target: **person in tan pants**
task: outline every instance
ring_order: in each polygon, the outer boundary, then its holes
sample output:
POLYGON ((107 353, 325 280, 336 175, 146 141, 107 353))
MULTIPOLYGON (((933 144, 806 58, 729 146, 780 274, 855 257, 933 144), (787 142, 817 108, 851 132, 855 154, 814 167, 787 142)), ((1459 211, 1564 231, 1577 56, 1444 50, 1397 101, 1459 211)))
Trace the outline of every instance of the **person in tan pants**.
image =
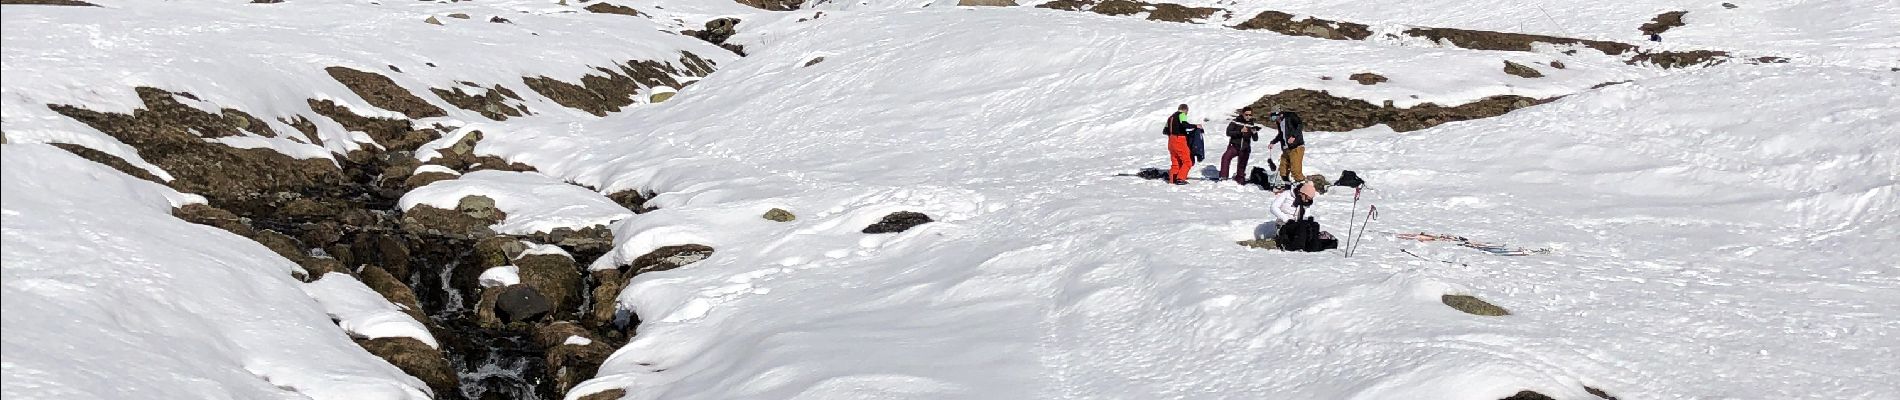
POLYGON ((1290 182, 1306 178, 1302 169, 1304 151, 1303 122, 1296 113, 1289 111, 1275 111, 1268 116, 1271 125, 1278 133, 1269 145, 1279 144, 1282 149, 1278 174, 1283 180, 1290 182))

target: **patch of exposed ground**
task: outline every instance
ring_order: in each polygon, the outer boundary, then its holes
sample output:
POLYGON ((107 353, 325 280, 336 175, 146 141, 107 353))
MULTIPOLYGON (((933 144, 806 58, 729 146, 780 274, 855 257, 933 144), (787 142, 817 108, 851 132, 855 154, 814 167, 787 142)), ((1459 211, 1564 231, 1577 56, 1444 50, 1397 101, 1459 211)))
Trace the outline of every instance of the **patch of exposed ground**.
POLYGON ((328 74, 357 94, 372 106, 398 112, 410 118, 423 118, 447 116, 442 109, 411 93, 386 76, 371 72, 361 71, 343 67, 333 66, 324 69, 328 74))
POLYGON ((1129 0, 1058 0, 1036 6, 1038 7, 1072 11, 1084 11, 1113 16, 1132 15, 1146 13, 1149 20, 1176 22, 1190 22, 1206 19, 1223 10, 1218 8, 1192 7, 1170 3, 1152 3, 1129 0))
POLYGON ((1478 101, 1450 107, 1427 103, 1408 108, 1393 107, 1389 102, 1385 105, 1375 105, 1367 101, 1334 96, 1327 92, 1304 89, 1292 89, 1262 97, 1247 107, 1261 116, 1276 108, 1299 113, 1308 130, 1340 132, 1354 130, 1384 123, 1399 132, 1419 130, 1450 122, 1493 117, 1526 107, 1546 103, 1553 100, 1510 95, 1488 97, 1478 101))
POLYGON ((1276 11, 1265 11, 1233 28, 1244 30, 1265 30, 1292 36, 1304 36, 1335 40, 1365 40, 1373 34, 1367 25, 1348 22, 1333 21, 1309 17, 1295 21, 1292 14, 1276 11))
POLYGON ((741 45, 727 43, 728 39, 736 33, 736 25, 742 21, 737 18, 720 18, 705 22, 703 30, 688 30, 680 33, 694 37, 721 47, 741 56, 747 55, 741 45))
POLYGON ((97 7, 97 5, 92 3, 75 0, 0 0, 0 5, 42 5, 65 6, 90 6, 97 7))
POLYGON ((711 63, 687 51, 680 60, 684 70, 675 67, 670 63, 655 61, 631 61, 611 68, 596 67, 597 74, 588 74, 581 77, 579 85, 545 76, 525 77, 524 81, 530 89, 554 101, 558 104, 600 116, 619 111, 624 107, 634 104, 640 90, 657 86, 677 88, 683 86, 676 76, 703 76, 711 72, 711 63))
POLYGON ((1682 19, 1688 11, 1672 11, 1660 14, 1638 28, 1643 34, 1647 35, 1660 34, 1676 27, 1680 27, 1685 25, 1682 19))
MULTIPOLYGON (((736 0, 738 3, 757 8, 770 11, 789 11, 796 10, 803 6, 806 0, 736 0)), ((712 2, 718 0, 708 0, 712 2)))
POLYGON ((631 7, 602 2, 587 6, 582 9, 594 13, 599 13, 614 14, 639 17, 645 17, 646 15, 631 7))
POLYGON ((510 117, 519 117, 530 113, 526 106, 518 104, 510 105, 509 101, 519 102, 523 99, 513 91, 500 85, 495 85, 485 89, 473 83, 461 82, 462 86, 467 86, 475 90, 482 90, 481 94, 473 94, 469 92, 464 92, 462 87, 453 87, 449 89, 431 88, 432 92, 445 101, 458 108, 475 112, 493 120, 502 121, 510 117))

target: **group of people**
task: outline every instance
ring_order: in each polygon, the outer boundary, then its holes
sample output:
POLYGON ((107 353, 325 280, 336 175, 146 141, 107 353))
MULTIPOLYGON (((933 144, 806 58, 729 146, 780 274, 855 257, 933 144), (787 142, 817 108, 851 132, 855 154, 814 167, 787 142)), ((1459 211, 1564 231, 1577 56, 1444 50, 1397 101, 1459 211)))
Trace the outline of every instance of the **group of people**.
MULTIPOLYGON (((1247 166, 1252 150, 1252 145, 1260 139, 1260 130, 1270 126, 1275 132, 1268 144, 1270 150, 1277 146, 1281 149, 1277 171, 1282 181, 1291 182, 1303 178, 1302 169, 1305 146, 1302 126, 1296 114, 1275 110, 1267 116, 1268 126, 1256 124, 1253 109, 1243 109, 1227 127, 1228 145, 1222 157, 1217 179, 1229 177, 1239 184, 1247 184, 1247 166), (1235 161, 1234 169, 1227 167, 1235 161)), ((1188 184, 1190 171, 1196 161, 1193 143, 1204 130, 1202 125, 1191 123, 1188 113, 1189 106, 1182 103, 1169 118, 1163 132, 1168 136, 1168 147, 1170 166, 1167 177, 1168 182, 1178 185, 1188 184)))
MULTIPOLYGON (((1270 182, 1253 182, 1275 190, 1269 208, 1275 227, 1273 236, 1281 248, 1291 250, 1316 251, 1334 246, 1327 244, 1333 238, 1319 230, 1319 225, 1306 215, 1306 210, 1317 197, 1317 189, 1304 179, 1302 167, 1305 150, 1303 124, 1297 113, 1275 109, 1269 113, 1264 126, 1256 123, 1253 108, 1242 109, 1227 127, 1228 145, 1222 157, 1215 181, 1230 179, 1239 184, 1249 184, 1248 163, 1254 142, 1260 141, 1261 131, 1269 128, 1274 131, 1268 145, 1268 151, 1279 148, 1278 166, 1274 168, 1283 185, 1270 182)), ((1191 169, 1199 157, 1198 140, 1204 130, 1202 125, 1190 122, 1188 105, 1182 104, 1168 118, 1164 132, 1168 137, 1169 169, 1165 180, 1174 185, 1188 185, 1191 169)))

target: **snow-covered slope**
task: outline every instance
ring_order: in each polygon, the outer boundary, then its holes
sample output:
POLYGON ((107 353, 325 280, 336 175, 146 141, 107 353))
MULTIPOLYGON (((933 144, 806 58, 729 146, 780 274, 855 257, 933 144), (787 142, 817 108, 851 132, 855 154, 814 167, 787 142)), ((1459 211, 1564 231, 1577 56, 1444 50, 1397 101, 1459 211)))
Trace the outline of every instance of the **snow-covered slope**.
MULTIPOLYGON (((306 285, 287 279, 298 266, 247 240, 165 215, 171 206, 197 200, 31 142, 73 142, 144 165, 129 146, 45 107, 60 103, 119 113, 138 107, 130 86, 193 92, 198 108, 237 107, 288 133, 283 117, 314 113, 307 100, 333 100, 363 115, 393 117, 323 72, 328 65, 378 72, 447 114, 413 121, 457 128, 422 150, 452 149, 482 130, 472 152, 538 168, 534 173, 418 168, 460 178, 417 188, 397 206, 453 207, 463 194, 490 194, 510 217, 492 228, 515 234, 611 222, 617 247, 589 268, 616 268, 665 245, 702 244, 718 249, 701 263, 637 276, 618 297, 589 300, 638 312, 638 334, 569 398, 622 388, 631 399, 932 398, 1145 399, 1159 398, 1496 399, 1529 389, 1561 399, 1595 399, 1586 386, 1624 398, 1880 398, 1900 390, 1885 366, 1900 365, 1900 211, 1900 84, 1886 66, 1894 32, 1869 23, 1900 8, 1884 2, 1744 4, 1726 24, 1704 24, 1720 5, 1698 4, 1666 43, 1802 57, 1790 65, 1729 65, 1703 70, 1661 70, 1590 52, 1492 52, 1381 41, 1336 41, 1028 7, 960 8, 945 0, 812 2, 814 10, 768 13, 718 0, 619 1, 642 15, 590 14, 552 1, 239 3, 100 0, 104 8, 7 6, 5 20, 5 390, 6 398, 397 398, 422 396, 423 384, 356 348, 345 335, 433 337, 343 273, 306 285), (1500 94, 1564 99, 1502 116, 1398 134, 1385 127, 1312 135, 1307 173, 1361 172, 1373 186, 1354 210, 1350 194, 1326 194, 1314 210, 1328 231, 1343 234, 1369 203, 1381 209, 1357 255, 1274 252, 1233 245, 1266 231, 1265 192, 1224 182, 1169 186, 1119 175, 1166 164, 1158 123, 1180 102, 1218 131, 1232 110, 1295 87, 1396 107, 1458 104, 1500 94), (602 117, 564 107, 526 87, 524 76, 566 80, 627 60, 676 60, 684 50, 715 60, 720 70, 666 100, 602 117), (513 89, 534 114, 496 122, 427 94, 464 81, 513 89), (1400 241, 1395 233, 1429 231, 1552 251, 1506 258, 1446 244, 1400 241), (733 16, 749 58, 670 32, 733 16), (938 220, 898 234, 865 235, 860 229, 895 211, 920 211, 938 220), (1471 294, 1510 309, 1510 317, 1469 316, 1440 304, 1442 294, 1471 294), (587 190, 656 193, 635 216, 587 190), (1499 69, 1505 60, 1539 67, 1545 78, 1518 78, 1499 69), (1344 77, 1374 71, 1390 81, 1366 86, 1344 77), (759 218, 772 207, 798 214, 784 223, 759 218), (1832 16, 1853 29, 1829 30, 1815 14, 1832 16)), ((1617 39, 1673 2, 1483 4, 1441 0, 1406 3, 1186 1, 1249 13, 1271 8, 1355 22, 1472 28, 1617 39), (1557 29, 1537 25, 1545 10, 1575 16, 1557 29)), ((322 144, 249 137, 222 141, 320 159, 379 144, 326 118, 314 118, 322 144)), ((491 283, 531 281, 526 264, 484 275, 491 283)))
MULTIPOLYGON (((317 302, 305 296, 290 272, 302 269, 256 243, 212 227, 189 223, 170 216, 171 207, 202 200, 150 182, 139 180, 47 145, 6 144, 4 150, 4 244, 0 249, 4 259, 5 383, 3 393, 8 399, 149 398, 242 399, 426 399, 428 387, 351 343, 317 302)), ((368 300, 336 297, 332 302, 383 302, 371 291, 368 300)), ((390 326, 386 318, 368 325, 390 326)))
MULTIPOLYGON (((1503 93, 1561 94, 1604 81, 1654 76, 1613 62, 1588 63, 1557 79, 1523 80, 1496 72, 1496 53, 1387 47, 1036 10, 926 10, 829 17, 688 90, 672 102, 574 129, 498 138, 484 146, 577 182, 617 189, 635 185, 658 192, 660 210, 620 224, 619 262, 665 244, 704 243, 721 250, 693 267, 639 277, 620 299, 644 318, 640 337, 613 357, 599 378, 572 395, 625 386, 632 398, 1499 398, 1527 388, 1562 398, 1585 398, 1584 385, 1635 398, 1874 398, 1895 388, 1878 366, 1895 363, 1894 258, 1895 97, 1891 75, 1847 69, 1734 66, 1593 90, 1532 111, 1403 135, 1374 130, 1317 137, 1308 172, 1366 171, 1383 214, 1359 256, 1265 252, 1233 246, 1263 224, 1265 193, 1227 184, 1168 187, 1112 174, 1163 163, 1156 122, 1178 101, 1216 117, 1276 88, 1329 85, 1314 75, 1393 70, 1393 85, 1328 87, 1370 100, 1454 102, 1503 93), (1461 248, 1396 242, 1392 232, 1429 231, 1555 249, 1555 254, 1504 259, 1461 248), (923 211, 943 221, 897 235, 866 236, 856 230, 895 210, 923 211), (1517 315, 1493 320, 1461 314, 1437 303, 1442 293, 1471 293, 1509 307, 1517 315), (781 226, 756 217, 771 206, 799 212, 799 221, 781 226)), ((1349 197, 1331 194, 1317 211, 1332 231, 1344 233, 1349 197)))

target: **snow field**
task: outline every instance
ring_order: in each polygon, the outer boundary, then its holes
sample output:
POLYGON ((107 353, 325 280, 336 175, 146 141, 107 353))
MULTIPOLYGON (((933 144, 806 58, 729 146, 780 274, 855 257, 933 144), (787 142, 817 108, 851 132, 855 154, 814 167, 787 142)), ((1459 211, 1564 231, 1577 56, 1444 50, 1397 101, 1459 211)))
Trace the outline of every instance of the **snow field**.
POLYGON ((332 319, 337 321, 337 325, 352 335, 367 338, 402 337, 414 338, 434 348, 440 345, 422 323, 404 312, 403 307, 392 303, 360 281, 347 274, 332 272, 304 286, 305 292, 322 304, 332 319))
MULTIPOLYGON (((660 246, 700 242, 719 252, 694 266, 639 276, 618 300, 642 316, 641 334, 569 397, 625 386, 631 398, 1413 398, 1490 399, 1532 389, 1560 398, 1580 398, 1586 385, 1630 398, 1873 398, 1894 388, 1872 367, 1818 373, 1847 359, 1867 366, 1893 364, 1894 314, 1871 311, 1894 301, 1890 238, 1892 170, 1892 77, 1849 69, 1736 66, 1666 77, 1607 58, 1565 58, 1570 75, 1524 80, 1497 72, 1498 58, 1546 55, 1388 47, 1037 10, 924 10, 826 16, 664 104, 587 125, 490 139, 487 148, 565 179, 611 189, 649 189, 659 210, 615 225, 618 249, 593 267, 611 267, 660 246), (1264 224, 1266 193, 1225 183, 1169 187, 1114 174, 1163 163, 1156 125, 1180 101, 1219 124, 1227 111, 1282 88, 1325 86, 1316 76, 1360 71, 1387 73, 1393 82, 1366 87, 1336 82, 1335 93, 1374 101, 1457 103, 1493 94, 1578 95, 1515 114, 1401 135, 1379 127, 1346 134, 1315 133, 1307 173, 1359 169, 1378 188, 1367 198, 1384 210, 1360 257, 1270 252, 1233 246, 1264 224), (1390 235, 1417 229, 1558 251, 1545 257, 1498 257, 1455 246, 1396 242, 1390 235), (946 221, 891 235, 861 235, 855 230, 896 209, 920 211, 946 221), (1443 293, 1476 294, 1514 311, 1514 317, 1488 318, 1460 314, 1437 301, 1443 293), (1751 301, 1763 291, 1791 296, 1820 290, 1828 300, 1813 303, 1751 301), (1748 214, 1767 211, 1804 213, 1812 221, 1785 227, 1748 214), (757 217, 773 206, 801 216, 783 225, 757 217), (1622 78, 1639 81, 1592 92, 1585 87, 1622 78), (1831 226, 1817 236, 1775 234, 1831 226)), ((1351 199, 1333 193, 1315 209, 1328 230, 1342 235, 1351 199)))
POLYGON ((4 151, 4 241, 0 254, 4 258, 5 384, 0 390, 6 398, 182 398, 259 399, 343 398, 362 399, 428 399, 427 386, 350 342, 326 314, 324 305, 342 302, 371 309, 382 298, 330 297, 322 292, 334 281, 304 285, 290 277, 299 267, 254 242, 211 227, 188 223, 169 215, 171 207, 204 200, 126 175, 44 144, 6 144, 4 151))

